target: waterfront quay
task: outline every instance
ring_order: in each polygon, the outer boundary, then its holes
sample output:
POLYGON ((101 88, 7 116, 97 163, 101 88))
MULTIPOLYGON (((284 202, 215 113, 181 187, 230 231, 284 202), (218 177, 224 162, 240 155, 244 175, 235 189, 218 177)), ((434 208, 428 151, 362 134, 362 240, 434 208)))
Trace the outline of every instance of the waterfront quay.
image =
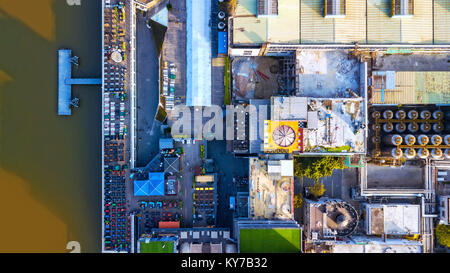
POLYGON ((131 141, 129 132, 130 128, 131 90, 132 82, 130 76, 130 33, 131 1, 103 1, 103 68, 102 77, 103 81, 102 96, 103 105, 102 121, 103 127, 102 131, 103 177, 102 252, 131 252, 132 246, 132 219, 128 216, 126 194, 126 183, 129 176, 131 141))

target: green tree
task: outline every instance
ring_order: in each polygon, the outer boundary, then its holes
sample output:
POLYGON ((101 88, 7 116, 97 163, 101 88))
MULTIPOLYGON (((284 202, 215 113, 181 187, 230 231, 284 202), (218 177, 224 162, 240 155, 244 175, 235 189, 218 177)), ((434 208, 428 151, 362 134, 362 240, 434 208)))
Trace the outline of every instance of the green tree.
POLYGON ((441 245, 448 247, 450 247, 450 227, 449 225, 445 225, 439 224, 435 229, 435 233, 438 240, 441 245))
POLYGON ((299 194, 294 195, 294 208, 301 208, 303 205, 303 196, 300 192, 299 194))
POLYGON ((324 194, 326 190, 324 186, 324 184, 319 181, 316 181, 313 186, 308 187, 309 194, 310 192, 315 198, 319 198, 320 197, 324 194))
POLYGON ((317 181, 322 177, 331 176, 335 169, 345 169, 344 161, 344 157, 339 157, 325 156, 323 157, 295 157, 294 161, 295 175, 299 177, 306 177, 311 178, 317 181))

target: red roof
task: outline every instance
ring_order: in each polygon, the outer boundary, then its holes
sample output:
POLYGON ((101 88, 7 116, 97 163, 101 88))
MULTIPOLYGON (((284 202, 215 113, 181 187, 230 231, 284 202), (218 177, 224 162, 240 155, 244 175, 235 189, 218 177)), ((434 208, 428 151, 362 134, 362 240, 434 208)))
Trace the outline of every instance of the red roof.
POLYGON ((178 221, 160 221, 159 224, 159 228, 180 228, 180 222, 178 221))

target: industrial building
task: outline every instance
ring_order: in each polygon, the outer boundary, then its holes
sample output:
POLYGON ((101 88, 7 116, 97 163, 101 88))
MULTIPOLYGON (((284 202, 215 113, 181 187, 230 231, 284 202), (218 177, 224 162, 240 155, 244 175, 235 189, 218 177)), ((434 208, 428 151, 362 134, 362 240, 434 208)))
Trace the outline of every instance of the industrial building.
POLYGON ((421 212, 420 205, 406 204, 365 204, 365 227, 367 235, 409 235, 420 234, 421 212))
POLYGON ((447 225, 449 225, 450 223, 450 196, 440 196, 439 199, 439 215, 440 223, 447 225))
POLYGON ((335 253, 423 253, 423 246, 421 242, 409 240, 401 239, 384 239, 376 237, 360 236, 353 236, 351 239, 340 241, 333 242, 330 247, 330 252, 335 253))
POLYGON ((305 222, 304 225, 304 231, 307 243, 314 243, 328 241, 334 241, 338 238, 349 237, 355 230, 359 221, 358 215, 354 207, 343 200, 333 199, 323 197, 316 201, 305 199, 305 202, 303 210, 305 222))
MULTIPOLYGON (((266 0, 262 1, 252 0, 239 0, 234 16, 230 20, 232 25, 231 44, 236 48, 247 46, 261 47, 263 52, 267 44, 289 45, 308 44, 352 44, 356 42, 363 44, 419 44, 438 45, 450 43, 450 32, 448 25, 450 14, 446 0, 336 0, 332 1, 326 0, 266 0), (270 5, 276 8, 266 11, 265 6, 270 5)), ((243 51, 235 55, 245 55, 243 51)))

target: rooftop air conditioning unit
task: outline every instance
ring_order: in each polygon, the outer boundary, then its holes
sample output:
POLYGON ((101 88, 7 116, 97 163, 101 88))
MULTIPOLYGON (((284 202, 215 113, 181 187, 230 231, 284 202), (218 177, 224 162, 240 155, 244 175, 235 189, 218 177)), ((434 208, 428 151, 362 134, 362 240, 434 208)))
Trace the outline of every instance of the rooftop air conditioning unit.
POLYGON ((276 16, 278 15, 278 0, 258 0, 257 5, 258 3, 257 9, 257 13, 258 17, 263 16, 261 17, 276 16))
POLYGON ((324 0, 324 17, 327 18, 344 18, 346 14, 346 0, 324 0))
POLYGON ((392 18, 397 18, 412 17, 414 13, 414 0, 391 0, 391 14, 392 18))

